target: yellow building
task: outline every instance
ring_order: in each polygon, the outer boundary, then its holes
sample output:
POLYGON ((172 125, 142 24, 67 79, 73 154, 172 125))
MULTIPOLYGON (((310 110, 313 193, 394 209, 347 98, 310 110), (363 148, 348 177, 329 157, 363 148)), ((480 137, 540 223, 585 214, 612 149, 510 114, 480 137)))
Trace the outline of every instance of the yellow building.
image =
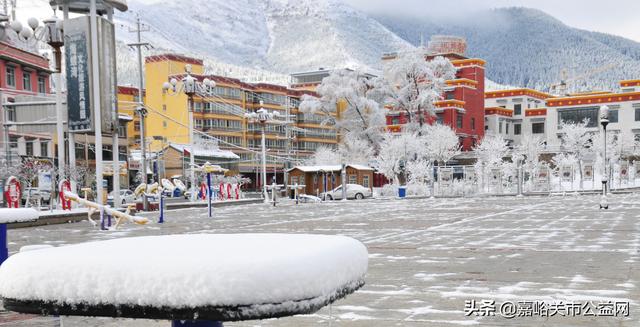
MULTIPOLYGON (((249 84, 237 79, 214 75, 205 75, 202 60, 174 54, 147 56, 145 66, 145 102, 148 112, 145 126, 147 139, 151 141, 149 147, 151 151, 158 151, 168 144, 189 144, 187 96, 180 92, 163 92, 163 84, 174 78, 179 81, 184 77, 186 65, 191 65, 191 75, 201 81, 207 78, 217 83, 210 97, 194 97, 193 112, 193 125, 195 131, 205 133, 218 140, 219 147, 224 150, 229 150, 240 156, 238 167, 239 172, 256 182, 260 168, 261 127, 250 122, 244 117, 244 113, 253 112, 262 107, 270 111, 276 111, 283 115, 290 114, 291 128, 286 128, 285 124, 268 124, 265 138, 269 156, 267 162, 268 180, 275 174, 280 181, 288 157, 292 161, 309 157, 320 145, 333 146, 337 143, 335 130, 327 126, 321 126, 322 116, 306 115, 298 111, 301 95, 313 93, 309 90, 290 89, 284 86, 262 83, 249 84)), ((139 138, 139 130, 130 134, 135 135, 139 138)), ((126 99, 124 93, 121 98, 126 99)))

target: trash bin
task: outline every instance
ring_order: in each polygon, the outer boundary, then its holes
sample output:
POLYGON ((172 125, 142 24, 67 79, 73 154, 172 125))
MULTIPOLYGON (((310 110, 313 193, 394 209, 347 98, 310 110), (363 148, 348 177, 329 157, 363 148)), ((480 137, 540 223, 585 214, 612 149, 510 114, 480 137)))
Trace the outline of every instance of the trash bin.
POLYGON ((405 198, 406 196, 406 186, 400 186, 398 189, 398 196, 401 198, 405 198))

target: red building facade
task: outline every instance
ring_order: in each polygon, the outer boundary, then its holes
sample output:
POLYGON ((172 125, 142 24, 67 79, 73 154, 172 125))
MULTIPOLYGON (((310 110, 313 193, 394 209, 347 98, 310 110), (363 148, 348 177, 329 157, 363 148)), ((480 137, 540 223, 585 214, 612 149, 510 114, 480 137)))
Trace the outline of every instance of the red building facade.
MULTIPOLYGON (((455 53, 437 54, 449 59, 457 70, 455 79, 447 81, 447 86, 441 100, 435 103, 435 116, 427 117, 427 121, 431 123, 435 122, 445 124, 451 127, 459 137, 463 151, 469 151, 484 137, 484 119, 485 61, 481 59, 471 58, 455 53)), ((407 120, 406 113, 390 107, 387 116, 387 124, 390 131, 399 132, 407 120)), ((395 60, 395 54, 384 55, 383 60, 395 60)), ((424 60, 431 60, 437 55, 427 55, 424 60)))

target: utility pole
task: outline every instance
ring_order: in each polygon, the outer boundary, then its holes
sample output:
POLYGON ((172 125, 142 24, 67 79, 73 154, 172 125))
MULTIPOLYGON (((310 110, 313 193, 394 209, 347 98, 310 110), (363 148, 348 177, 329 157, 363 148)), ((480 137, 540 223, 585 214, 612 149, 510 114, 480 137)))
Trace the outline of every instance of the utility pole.
MULTIPOLYGON (((289 185, 288 176, 288 170, 290 165, 291 159, 290 160, 291 144, 290 112, 291 106, 291 98, 287 95, 286 102, 286 111, 285 136, 286 140, 285 145, 286 158, 284 164, 284 185, 289 185)), ((288 188, 285 187, 285 193, 288 197, 288 188)))
POLYGON ((100 110, 101 106, 100 91, 101 93, 100 84, 98 35, 97 18, 97 7, 96 0, 90 0, 90 24, 91 46, 91 58, 93 97, 93 105, 95 109, 94 119, 95 131, 95 149, 96 171, 96 190, 97 197, 96 202, 103 205, 103 157, 102 153, 103 149, 102 140, 102 124, 100 110))
MULTIPOLYGON (((136 33, 137 39, 136 37, 137 42, 128 44, 129 47, 137 49, 139 78, 138 91, 138 103, 140 107, 144 106, 143 96, 144 92, 144 81, 143 70, 142 51, 142 47, 148 49, 152 46, 146 42, 142 42, 140 33, 151 30, 149 26, 142 23, 138 13, 136 16, 136 29, 129 29, 129 32, 136 33)), ((143 179, 143 183, 147 183, 146 147, 145 122, 145 114, 140 114, 140 128, 141 160, 141 167, 143 179)))
MULTIPOLYGON (((120 175, 119 152, 119 127, 120 125, 116 94, 111 94, 112 116, 112 169, 113 173, 112 177, 113 185, 113 208, 119 208, 121 203, 120 198, 120 175)), ((107 15, 109 22, 113 23, 113 9, 111 8, 107 10, 107 15)), ((116 91, 117 93, 117 83, 114 82, 116 91)), ((114 80, 115 82, 115 75, 114 80)))
MULTIPOLYGON (((73 172, 76 168, 75 137, 75 133, 72 132, 68 125, 67 127, 69 159, 69 172, 73 172)), ((69 20, 69 7, 68 3, 63 3, 63 22, 69 20)), ((75 181, 69 176, 68 176, 70 183, 71 188, 71 192, 77 193, 77 186, 75 181)), ((61 52, 61 56, 65 53, 61 52)))

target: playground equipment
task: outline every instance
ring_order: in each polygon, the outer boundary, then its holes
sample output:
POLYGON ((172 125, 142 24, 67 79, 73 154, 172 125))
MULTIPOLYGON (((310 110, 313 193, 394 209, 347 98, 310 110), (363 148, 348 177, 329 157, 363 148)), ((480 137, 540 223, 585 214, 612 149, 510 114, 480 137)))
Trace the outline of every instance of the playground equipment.
POLYGON ((183 193, 185 192, 187 188, 186 187, 182 181, 176 178, 175 177, 172 181, 175 187, 181 191, 183 193))
POLYGON ((270 190, 271 190, 272 196, 272 201, 274 208, 276 205, 277 199, 277 195, 276 195, 278 191, 279 190, 285 186, 283 185, 277 184, 274 182, 270 185, 266 187, 270 190))
POLYGON ((6 224, 10 223, 23 222, 34 221, 39 218, 39 212, 32 208, 0 208, 0 265, 8 258, 7 235, 7 228, 6 224))
POLYGON ((62 208, 62 210, 71 210, 71 201, 65 198, 64 193, 65 192, 70 192, 71 190, 71 184, 68 180, 64 179, 66 180, 61 180, 58 185, 59 197, 62 208))
POLYGON ((299 204, 298 190, 303 189, 307 186, 305 185, 300 185, 296 183, 292 184, 294 185, 287 185, 287 188, 292 189, 294 192, 294 197, 296 201, 296 204, 299 204))
POLYGON ((19 208, 22 193, 21 190, 21 184, 18 179, 18 178, 14 176, 10 176, 7 180, 4 189, 4 195, 7 202, 7 208, 19 208))
POLYGON ((163 178, 161 181, 161 185, 163 189, 169 192, 170 192, 173 197, 177 197, 180 195, 175 195, 175 191, 176 189, 175 185, 168 180, 163 178))
MULTIPOLYGON (((108 206, 106 206, 81 198, 76 194, 66 191, 68 192, 64 192, 64 197, 69 200, 76 202, 88 208, 89 208, 88 215, 88 219, 94 226, 98 224, 91 218, 91 217, 94 212, 99 211, 115 218, 117 223, 114 225, 114 229, 117 229, 120 224, 124 221, 129 221, 138 224, 142 225, 148 223, 149 221, 147 218, 135 216, 131 216, 130 213, 131 208, 129 206, 124 213, 114 209, 108 206)), ((103 216, 101 215, 101 221, 103 216)))

